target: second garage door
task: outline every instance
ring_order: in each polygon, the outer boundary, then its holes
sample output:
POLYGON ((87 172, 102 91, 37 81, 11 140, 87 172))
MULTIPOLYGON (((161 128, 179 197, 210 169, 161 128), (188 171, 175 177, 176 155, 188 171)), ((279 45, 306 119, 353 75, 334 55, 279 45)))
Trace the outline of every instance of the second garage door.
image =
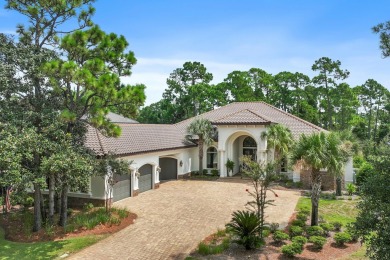
POLYGON ((177 159, 171 158, 161 158, 159 159, 159 163, 161 170, 160 175, 160 179, 161 181, 168 180, 176 180, 177 178, 177 159))
POLYGON ((145 165, 144 165, 138 170, 140 174, 139 181, 139 193, 152 189, 152 165, 148 164, 147 164, 145 165))
POLYGON ((114 179, 116 182, 113 187, 113 200, 114 202, 131 196, 131 188, 130 175, 120 175, 114 174, 114 179))

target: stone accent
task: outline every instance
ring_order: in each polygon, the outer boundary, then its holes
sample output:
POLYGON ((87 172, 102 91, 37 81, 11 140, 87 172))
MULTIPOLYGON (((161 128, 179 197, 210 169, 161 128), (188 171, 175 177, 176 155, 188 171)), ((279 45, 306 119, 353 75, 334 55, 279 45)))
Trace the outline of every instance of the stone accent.
MULTIPOLYGON (((329 174, 325 171, 321 171, 322 179, 322 190, 325 191, 332 190, 336 190, 336 179, 333 175, 329 174)), ((311 189, 311 169, 302 169, 300 172, 300 181, 302 182, 304 190, 305 189, 311 189)), ((345 181, 343 177, 342 179, 342 189, 344 189, 345 185, 345 181)))
POLYGON ((139 190, 133 190, 133 195, 132 196, 134 197, 139 195, 139 190))
POLYGON ((160 183, 155 183, 154 185, 154 189, 158 189, 160 187, 160 183))

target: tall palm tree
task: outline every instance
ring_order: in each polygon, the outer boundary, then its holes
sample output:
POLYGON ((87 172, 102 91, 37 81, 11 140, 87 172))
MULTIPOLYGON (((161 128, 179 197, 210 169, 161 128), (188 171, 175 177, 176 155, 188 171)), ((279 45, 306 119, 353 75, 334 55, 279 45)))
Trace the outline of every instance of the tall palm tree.
POLYGON ((277 173, 280 173, 281 169, 281 164, 282 160, 288 153, 290 148, 294 144, 294 140, 291 131, 286 127, 280 124, 275 124, 270 126, 266 132, 262 132, 261 137, 263 139, 267 139, 267 149, 274 149, 274 158, 277 165, 277 173))
POLYGON ((322 178, 320 173, 320 169, 326 168, 329 173, 337 174, 341 173, 344 165, 348 157, 349 147, 345 145, 338 136, 337 134, 320 132, 308 136, 302 135, 292 151, 291 159, 294 164, 299 161, 302 161, 305 166, 311 168, 311 182, 312 186, 311 201, 312 204, 311 221, 312 226, 318 225, 318 209, 321 190, 322 178))
POLYGON ((198 146, 199 154, 198 152, 199 160, 199 173, 203 175, 203 155, 204 145, 209 145, 212 143, 215 132, 213 127, 210 121, 206 119, 201 118, 197 119, 196 119, 188 126, 187 131, 187 138, 190 139, 194 139, 194 136, 198 136, 198 146))

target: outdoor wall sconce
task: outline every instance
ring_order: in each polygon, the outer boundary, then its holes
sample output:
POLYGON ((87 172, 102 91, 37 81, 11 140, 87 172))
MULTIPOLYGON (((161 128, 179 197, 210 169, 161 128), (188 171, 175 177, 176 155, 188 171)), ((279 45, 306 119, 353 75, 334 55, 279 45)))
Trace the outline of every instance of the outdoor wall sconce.
POLYGON ((184 166, 183 165, 183 161, 181 159, 179 163, 180 167, 184 166))

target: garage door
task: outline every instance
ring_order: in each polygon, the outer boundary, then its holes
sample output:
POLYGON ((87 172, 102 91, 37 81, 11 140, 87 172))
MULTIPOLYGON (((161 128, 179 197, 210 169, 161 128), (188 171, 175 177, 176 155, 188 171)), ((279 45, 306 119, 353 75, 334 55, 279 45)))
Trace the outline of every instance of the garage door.
POLYGON ((148 164, 147 164, 143 166, 138 170, 140 174, 139 181, 139 193, 152 189, 152 165, 148 164))
POLYGON ((176 180, 177 178, 177 159, 169 158, 160 158, 159 161, 159 165, 161 169, 160 175, 160 179, 161 181, 166 180, 176 180))
POLYGON ((120 175, 114 174, 114 179, 116 182, 116 183, 113 187, 113 200, 116 201, 126 198, 131 196, 131 186, 130 175, 120 175))

